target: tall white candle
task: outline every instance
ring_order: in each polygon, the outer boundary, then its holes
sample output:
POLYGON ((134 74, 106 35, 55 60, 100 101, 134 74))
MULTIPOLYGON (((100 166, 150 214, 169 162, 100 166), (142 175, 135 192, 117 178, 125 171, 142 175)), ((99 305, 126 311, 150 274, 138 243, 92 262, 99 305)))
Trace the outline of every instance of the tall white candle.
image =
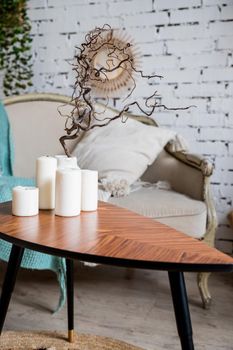
POLYGON ((77 164, 77 158, 75 157, 68 157, 65 155, 55 155, 55 157, 57 160, 57 167, 58 169, 65 168, 79 168, 77 164))
POLYGON ((75 167, 70 169, 66 168, 64 169, 58 169, 56 173, 56 189, 55 210, 55 214, 59 216, 76 216, 80 214, 81 204, 81 171, 75 167))
POLYGON ((98 173, 97 171, 89 170, 82 170, 82 185, 81 206, 81 210, 84 211, 93 211, 97 210, 98 204, 98 173))
POLYGON ((17 186, 13 188, 12 193, 12 214, 18 216, 33 216, 38 214, 39 208, 39 193, 38 188, 34 187, 29 187, 17 186))
POLYGON ((37 159, 36 166, 36 180, 37 186, 39 189, 39 208, 42 209, 54 209, 55 207, 55 182, 57 165, 57 161, 54 157, 48 156, 42 156, 37 159))

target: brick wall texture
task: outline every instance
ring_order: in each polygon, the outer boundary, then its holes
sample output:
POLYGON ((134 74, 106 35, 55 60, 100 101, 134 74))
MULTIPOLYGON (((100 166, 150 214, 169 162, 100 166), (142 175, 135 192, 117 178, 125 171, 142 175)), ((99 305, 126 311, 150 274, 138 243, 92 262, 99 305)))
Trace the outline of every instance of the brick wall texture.
MULTIPOLYGON (((164 76, 164 80, 153 82, 154 86, 163 97, 163 101, 166 105, 174 107, 188 105, 197 105, 189 111, 175 112, 158 111, 155 117, 159 124, 174 128, 185 137, 189 142, 191 150, 208 157, 215 165, 215 171, 212 180, 212 189, 218 214, 219 224, 217 235, 217 247, 226 252, 232 252, 233 231, 228 225, 226 215, 232 209, 233 191, 233 0, 72 0, 28 0, 28 12, 32 22, 34 77, 34 91, 53 92, 71 94, 74 80, 71 64, 75 51, 75 45, 79 45, 82 41, 86 32, 95 27, 108 23, 114 28, 125 30, 137 45, 142 54, 141 64, 145 73, 156 73, 164 76)), ((138 97, 147 96, 150 86, 145 82, 138 87, 138 97)))

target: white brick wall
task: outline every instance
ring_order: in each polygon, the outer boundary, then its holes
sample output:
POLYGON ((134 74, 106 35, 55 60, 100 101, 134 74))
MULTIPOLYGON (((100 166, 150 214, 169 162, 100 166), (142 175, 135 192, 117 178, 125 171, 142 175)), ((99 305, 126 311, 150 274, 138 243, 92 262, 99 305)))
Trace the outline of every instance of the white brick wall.
MULTIPOLYGON (((158 91, 162 93, 164 103, 170 106, 178 106, 194 104, 198 107, 186 112, 179 112, 179 118, 176 117, 177 112, 157 112, 157 119, 162 125, 166 125, 176 129, 189 139, 192 149, 209 157, 215 164, 216 169, 212 180, 212 184, 219 220, 218 239, 217 243, 218 247, 227 252, 232 252, 233 233, 227 222, 226 215, 232 207, 233 193, 233 0, 97 0, 29 0, 29 15, 33 25, 32 29, 34 61, 34 90, 41 91, 49 91, 71 94, 71 87, 74 79, 70 64, 75 51, 74 46, 80 44, 86 32, 96 26, 108 23, 114 27, 126 29, 128 34, 139 44, 142 54, 143 69, 147 73, 155 72, 165 76, 161 82, 154 82, 158 91)), ((140 96, 146 95, 146 88, 144 83, 138 90, 140 96)))

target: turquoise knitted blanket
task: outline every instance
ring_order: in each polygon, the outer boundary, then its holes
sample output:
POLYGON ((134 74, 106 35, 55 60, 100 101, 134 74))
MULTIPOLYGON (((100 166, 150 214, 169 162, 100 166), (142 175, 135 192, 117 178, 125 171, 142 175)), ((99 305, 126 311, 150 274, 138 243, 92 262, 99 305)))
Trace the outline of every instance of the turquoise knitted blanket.
POLYGON ((0 100, 0 175, 13 175, 13 167, 14 157, 13 144, 11 134, 10 126, 7 114, 3 105, 0 100))
MULTIPOLYGON (((31 179, 19 178, 12 176, 13 168, 13 149, 9 123, 4 108, 0 102, 0 161, 1 173, 7 176, 0 176, 0 203, 11 200, 12 198, 12 188, 19 185, 24 186, 33 186, 35 181, 31 179)), ((56 310, 57 311, 64 305, 66 297, 66 287, 65 280, 66 276, 65 259, 41 253, 26 249, 22 260, 21 267, 26 268, 42 270, 46 270, 46 269, 54 271, 57 275, 60 287, 60 297, 58 306, 56 310)), ((0 240, 0 259, 4 261, 8 261, 11 248, 11 244, 3 240, 0 240)))

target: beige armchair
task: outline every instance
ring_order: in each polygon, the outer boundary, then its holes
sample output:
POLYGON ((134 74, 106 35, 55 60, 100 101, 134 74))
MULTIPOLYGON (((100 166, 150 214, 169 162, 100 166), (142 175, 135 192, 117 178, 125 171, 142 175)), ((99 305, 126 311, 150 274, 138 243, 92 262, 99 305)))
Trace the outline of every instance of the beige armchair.
MULTIPOLYGON (((143 188, 124 197, 118 198, 110 198, 110 202, 129 209, 162 222, 198 239, 204 240, 207 244, 213 246, 215 239, 215 232, 217 223, 215 210, 211 196, 209 180, 213 170, 212 164, 200 156, 181 152, 171 153, 165 148, 156 160, 143 175, 142 180, 153 183, 159 180, 166 180, 171 184, 172 190, 168 191, 156 188, 143 188)), ((59 136, 63 133, 64 120, 58 116, 57 107, 63 103, 69 103, 69 97, 54 94, 31 94, 23 96, 8 98, 4 101, 9 117, 15 144, 15 176, 34 177, 34 169, 35 159, 42 154, 61 154, 62 150, 58 140, 59 136)), ((197 280, 204 308, 210 306, 211 298, 208 288, 209 273, 198 273, 197 280)), ((157 126, 155 122, 149 118, 130 115, 144 123, 157 126)), ((76 144, 72 141, 71 148, 76 144)))

